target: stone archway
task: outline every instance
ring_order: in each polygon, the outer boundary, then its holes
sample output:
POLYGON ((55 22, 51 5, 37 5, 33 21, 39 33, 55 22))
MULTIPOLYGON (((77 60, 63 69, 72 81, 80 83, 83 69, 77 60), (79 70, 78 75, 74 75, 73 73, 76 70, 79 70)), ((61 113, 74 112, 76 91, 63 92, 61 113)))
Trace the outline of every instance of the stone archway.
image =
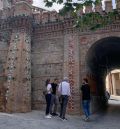
POLYGON ((120 66, 120 38, 116 37, 106 37, 108 38, 104 38, 94 43, 90 48, 87 53, 86 58, 86 65, 87 73, 89 80, 91 84, 91 88, 93 93, 96 95, 99 100, 96 101, 100 103, 98 104, 106 105, 105 92, 105 78, 108 72, 112 70, 118 68, 119 70, 120 66))

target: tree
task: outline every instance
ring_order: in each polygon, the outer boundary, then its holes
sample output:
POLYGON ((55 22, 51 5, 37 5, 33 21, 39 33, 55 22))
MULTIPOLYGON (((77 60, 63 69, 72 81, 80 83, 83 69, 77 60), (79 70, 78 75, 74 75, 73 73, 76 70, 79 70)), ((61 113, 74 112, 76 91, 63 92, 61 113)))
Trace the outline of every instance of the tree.
POLYGON ((120 13, 116 10, 110 11, 112 12, 107 12, 103 11, 102 15, 100 12, 93 12, 81 14, 79 14, 79 12, 82 8, 83 9, 84 5, 87 9, 88 6, 96 5, 95 6, 100 4, 103 1, 101 0, 94 0, 96 1, 92 0, 44 0, 45 3, 47 7, 52 7, 54 3, 61 4, 63 4, 63 8, 60 10, 59 11, 60 15, 67 15, 65 14, 70 13, 71 15, 75 20, 74 19, 75 23, 75 26, 78 27, 83 27, 87 26, 88 28, 92 30, 96 30, 97 29, 105 26, 108 25, 112 24, 115 20, 116 17, 120 18, 120 13))

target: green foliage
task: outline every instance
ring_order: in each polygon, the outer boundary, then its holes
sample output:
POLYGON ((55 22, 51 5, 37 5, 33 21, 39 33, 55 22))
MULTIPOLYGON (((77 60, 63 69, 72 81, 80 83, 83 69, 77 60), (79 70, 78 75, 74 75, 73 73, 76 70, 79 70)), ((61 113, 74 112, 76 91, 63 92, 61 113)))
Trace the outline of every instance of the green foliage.
POLYGON ((104 12, 101 14, 97 12, 92 13, 88 13, 83 15, 79 17, 74 21, 76 21, 75 25, 77 26, 75 27, 79 27, 81 28, 86 27, 90 29, 91 30, 95 30, 99 28, 102 28, 103 27, 111 24, 114 23, 115 19, 120 17, 120 15, 115 9, 114 11, 106 13, 107 12, 104 12))
POLYGON ((47 4, 44 6, 51 7, 52 6, 54 2, 53 1, 45 0, 43 1, 47 4))
POLYGON ((75 2, 72 0, 66 0, 66 2, 63 1, 65 0, 44 0, 44 1, 46 5, 46 6, 50 7, 54 4, 52 3, 63 4, 63 8, 58 12, 62 15, 65 15, 69 13, 75 20, 75 25, 73 26, 83 28, 87 27, 88 28, 91 30, 95 30, 99 28, 101 28, 107 25, 109 25, 113 23, 114 23, 116 17, 120 18, 120 15, 118 11, 116 10, 115 10, 111 12, 106 13, 106 12, 101 13, 101 14, 97 12, 87 13, 80 15, 79 12, 82 8, 83 10, 83 6, 86 6, 87 9, 87 6, 92 6, 92 4, 102 6, 98 4, 100 4, 102 0, 95 0, 97 1, 89 0, 77 0, 77 2, 75 2))

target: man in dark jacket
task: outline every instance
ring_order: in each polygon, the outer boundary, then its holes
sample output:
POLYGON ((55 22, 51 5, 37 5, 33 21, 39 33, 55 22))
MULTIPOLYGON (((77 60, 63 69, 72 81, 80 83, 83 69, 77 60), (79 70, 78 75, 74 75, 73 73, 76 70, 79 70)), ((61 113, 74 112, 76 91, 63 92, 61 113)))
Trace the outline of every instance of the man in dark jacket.
POLYGON ((85 117, 85 121, 89 120, 90 112, 90 88, 88 84, 88 80, 85 78, 83 80, 82 88, 81 86, 82 96, 82 102, 83 110, 85 114, 86 118, 85 117))

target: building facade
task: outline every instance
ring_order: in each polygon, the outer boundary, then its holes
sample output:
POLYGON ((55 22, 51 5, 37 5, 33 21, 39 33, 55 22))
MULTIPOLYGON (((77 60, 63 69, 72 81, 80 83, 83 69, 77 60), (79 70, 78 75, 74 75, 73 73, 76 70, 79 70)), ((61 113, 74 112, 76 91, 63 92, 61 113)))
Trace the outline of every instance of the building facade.
MULTIPOLYGON (((68 106, 68 113, 75 114, 80 114, 81 110, 81 98, 80 87, 82 82, 82 78, 87 76, 89 80, 91 87, 91 92, 93 96, 93 109, 96 108, 96 99, 101 99, 101 96, 104 96, 105 87, 104 84, 106 73, 106 65, 108 70, 112 69, 120 66, 119 57, 112 60, 114 58, 108 58, 110 63, 108 65, 105 60, 108 55, 115 57, 119 55, 120 46, 119 48, 120 40, 120 30, 119 17, 116 17, 114 24, 105 27, 96 31, 91 31, 86 28, 73 28, 74 19, 67 15, 63 17, 59 15, 54 11, 49 11, 39 8, 32 6, 32 0, 7 0, 3 2, 0 0, 0 20, 0 85, 0 111, 7 112, 27 112, 33 110, 31 109, 43 110, 45 105, 45 101, 44 97, 42 93, 45 85, 45 81, 48 77, 52 80, 57 77, 60 81, 65 76, 69 77, 70 82, 71 86, 71 95, 68 106), (112 49, 114 44, 115 44, 115 50, 112 49), (114 51, 114 55, 112 52, 114 51)), ((106 2, 106 11, 108 12, 112 10, 112 6, 111 2, 106 2)), ((95 9, 101 13, 103 13, 101 5, 95 7, 95 9)), ((86 9, 86 13, 92 12, 91 7, 86 9)), ((117 6, 118 10, 120 6, 118 2, 117 6)))

